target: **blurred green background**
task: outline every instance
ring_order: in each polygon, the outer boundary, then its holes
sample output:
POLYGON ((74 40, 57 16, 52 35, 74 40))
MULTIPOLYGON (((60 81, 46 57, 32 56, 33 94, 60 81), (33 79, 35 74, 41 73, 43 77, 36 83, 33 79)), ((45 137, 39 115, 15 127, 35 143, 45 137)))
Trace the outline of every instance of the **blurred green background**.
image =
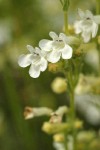
MULTIPOLYGON (((23 53, 27 53, 26 45, 29 44, 33 46, 37 46, 39 41, 44 38, 49 38, 48 32, 53 31, 58 33, 62 32, 63 26, 63 17, 62 8, 59 0, 0 0, 0 150, 44 150, 48 149, 49 150, 53 150, 52 143, 52 137, 46 134, 41 131, 41 127, 44 120, 45 121, 49 119, 45 117, 36 118, 28 121, 24 120, 23 113, 25 106, 30 106, 34 107, 45 106, 55 109, 60 105, 66 104, 66 94, 57 95, 52 92, 50 85, 52 81, 57 75, 47 71, 43 72, 38 79, 34 79, 29 76, 28 71, 29 67, 24 69, 19 67, 17 61, 19 55, 23 53)), ((72 23, 75 19, 76 15, 76 11, 78 7, 86 9, 94 9, 95 0, 75 0, 71 0, 69 12, 69 22, 72 23), (92 1, 91 5, 89 3, 92 1)))

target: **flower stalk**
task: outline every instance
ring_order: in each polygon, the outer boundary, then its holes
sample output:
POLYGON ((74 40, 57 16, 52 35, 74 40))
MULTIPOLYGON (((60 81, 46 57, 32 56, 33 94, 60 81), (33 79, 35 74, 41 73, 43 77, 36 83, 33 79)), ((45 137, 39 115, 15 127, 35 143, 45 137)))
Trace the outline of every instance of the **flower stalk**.
MULTIPOLYGON (((69 115, 70 113, 69 118, 70 116, 69 121, 69 123, 71 127, 72 131, 73 144, 72 142, 73 146, 73 150, 76 150, 76 130, 74 126, 75 122, 75 103, 74 105, 75 101, 75 98, 74 91, 76 83, 76 76, 75 72, 77 68, 75 68, 75 67, 72 60, 69 60, 68 62, 70 70, 69 68, 69 72, 68 70, 67 75, 66 77, 68 82, 68 90, 69 88, 68 92, 69 90, 70 105, 70 110, 69 115)), ((66 72, 65 73, 66 75, 66 72)))
POLYGON ((68 29, 68 11, 64 11, 64 28, 65 34, 69 35, 68 34, 69 32, 68 29))
POLYGON ((69 0, 60 0, 63 10, 64 16, 64 30, 65 34, 66 34, 70 33, 68 31, 68 12, 69 4, 70 4, 69 0))

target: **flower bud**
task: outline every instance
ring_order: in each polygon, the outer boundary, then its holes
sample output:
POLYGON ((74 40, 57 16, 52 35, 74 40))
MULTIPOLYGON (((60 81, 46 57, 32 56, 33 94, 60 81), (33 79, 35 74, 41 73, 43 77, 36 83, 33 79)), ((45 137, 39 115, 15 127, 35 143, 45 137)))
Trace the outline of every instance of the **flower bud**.
POLYGON ((57 63, 49 63, 48 66, 48 70, 52 72, 57 72, 59 69, 59 64, 57 63))
POLYGON ((45 122, 42 127, 42 130, 47 133, 49 134, 60 133, 58 132, 63 132, 69 128, 69 125, 66 123, 57 123, 53 124, 48 122, 45 122))
POLYGON ((54 79, 51 85, 52 90, 56 93, 59 94, 60 94, 66 91, 67 89, 67 84, 65 79, 61 77, 58 77, 54 79))
POLYGON ((75 30, 73 26, 68 24, 68 30, 70 34, 74 34, 75 32, 75 30))
POLYGON ((50 115, 52 112, 52 110, 46 107, 34 108, 29 107, 25 107, 25 109, 24 113, 25 119, 30 119, 31 118, 40 116, 45 115, 50 115))
POLYGON ((53 136, 54 141, 57 142, 64 142, 64 134, 60 133, 56 134, 53 136))
POLYGON ((76 122, 75 120, 74 127, 77 129, 79 129, 83 127, 83 122, 78 120, 76 122))

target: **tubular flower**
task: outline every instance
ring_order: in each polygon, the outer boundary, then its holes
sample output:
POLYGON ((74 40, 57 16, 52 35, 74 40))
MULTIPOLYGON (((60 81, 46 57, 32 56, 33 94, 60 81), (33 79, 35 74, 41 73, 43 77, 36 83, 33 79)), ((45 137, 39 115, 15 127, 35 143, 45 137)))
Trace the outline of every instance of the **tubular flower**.
POLYGON ((59 36, 54 32, 50 32, 49 34, 52 39, 53 40, 50 40, 44 39, 39 42, 39 47, 43 50, 47 52, 48 52, 47 55, 47 60, 52 63, 55 63, 59 61, 61 57, 64 59, 70 59, 72 56, 72 47, 69 46, 69 45, 73 39, 68 37, 63 33, 60 33, 59 36))
POLYGON ((94 16, 91 11, 87 10, 85 12, 80 9, 78 9, 78 13, 80 18, 80 20, 75 22, 74 26, 75 30, 76 35, 77 34, 81 33, 82 36, 85 43, 89 42, 92 37, 93 39, 96 35, 98 30, 98 24, 100 24, 100 15, 94 16))
POLYGON ((23 68, 28 66, 31 65, 30 70, 29 68, 29 73, 31 77, 35 78, 39 77, 40 73, 41 72, 45 71, 47 67, 47 60, 45 59, 45 55, 38 47, 34 48, 32 46, 28 45, 27 44, 27 48, 30 52, 30 54, 25 54, 27 55, 23 54, 19 57, 18 62, 19 66, 23 67, 23 68))

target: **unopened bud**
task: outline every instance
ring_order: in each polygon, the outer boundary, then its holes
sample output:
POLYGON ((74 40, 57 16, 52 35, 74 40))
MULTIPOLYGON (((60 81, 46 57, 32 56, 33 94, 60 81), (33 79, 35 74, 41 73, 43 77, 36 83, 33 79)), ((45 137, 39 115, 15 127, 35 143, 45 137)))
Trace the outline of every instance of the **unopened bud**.
POLYGON ((65 78, 59 77, 58 77, 54 79, 51 85, 52 90, 56 93, 59 94, 60 94, 66 91, 67 89, 67 84, 65 78))
POLYGON ((55 134, 53 137, 54 141, 57 142, 63 142, 64 140, 64 134, 58 133, 59 134, 55 134))
POLYGON ((79 121, 75 121, 74 127, 77 129, 79 129, 83 127, 83 122, 78 120, 79 121))
POLYGON ((68 30, 70 34, 74 34, 75 32, 75 30, 73 26, 68 24, 68 30))
POLYGON ((47 133, 49 134, 60 133, 58 132, 63 132, 69 128, 69 125, 66 123, 57 123, 53 124, 48 122, 45 122, 42 127, 42 130, 47 133))
POLYGON ((52 72, 57 72, 59 67, 59 64, 57 63, 49 63, 48 66, 48 70, 52 72))

